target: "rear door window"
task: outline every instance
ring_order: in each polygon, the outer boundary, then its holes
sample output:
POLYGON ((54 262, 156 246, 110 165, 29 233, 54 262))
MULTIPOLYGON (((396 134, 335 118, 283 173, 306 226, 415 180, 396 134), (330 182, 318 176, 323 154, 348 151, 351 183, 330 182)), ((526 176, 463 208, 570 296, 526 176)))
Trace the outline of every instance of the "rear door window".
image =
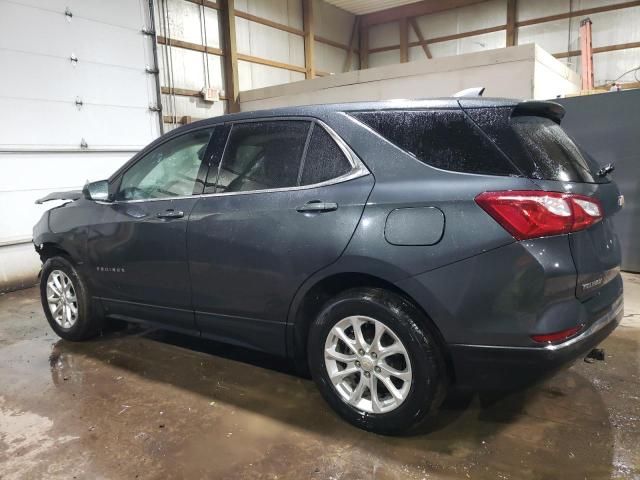
POLYGON ((217 183, 216 193, 260 190, 293 187, 298 185, 298 177, 305 144, 311 124, 309 121, 283 120, 279 121, 265 121, 233 124, 220 167, 217 183))
POLYGON ((390 111, 363 112, 351 113, 354 117, 364 123, 386 139, 424 163, 441 169, 467 173, 497 175, 519 175, 511 162, 495 148, 492 144, 473 124, 461 110, 424 110, 416 111, 406 110, 390 111))
POLYGON ((327 181, 348 174, 351 170, 352 166, 341 149, 331 137, 326 130, 318 125, 314 125, 304 162, 301 178, 300 185, 311 185, 327 181))

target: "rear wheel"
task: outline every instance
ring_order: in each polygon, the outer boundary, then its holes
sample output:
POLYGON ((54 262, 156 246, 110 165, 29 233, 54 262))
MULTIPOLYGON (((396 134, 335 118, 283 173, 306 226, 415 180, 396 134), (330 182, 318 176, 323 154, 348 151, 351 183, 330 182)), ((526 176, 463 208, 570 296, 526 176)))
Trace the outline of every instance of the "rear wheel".
POLYGON ((41 300, 45 315, 52 329, 63 339, 74 341, 80 341, 96 336, 102 329, 104 320, 98 315, 92 315, 90 299, 86 285, 78 274, 75 266, 64 257, 58 256, 48 259, 44 264, 41 276, 40 285, 41 300))
POLYGON ((398 434, 422 429, 444 398, 446 379, 442 356, 434 335, 425 326, 429 324, 421 312, 399 295, 378 288, 359 288, 347 291, 328 302, 311 326, 308 349, 308 359, 312 375, 325 399, 341 416, 360 428, 383 434, 398 434))

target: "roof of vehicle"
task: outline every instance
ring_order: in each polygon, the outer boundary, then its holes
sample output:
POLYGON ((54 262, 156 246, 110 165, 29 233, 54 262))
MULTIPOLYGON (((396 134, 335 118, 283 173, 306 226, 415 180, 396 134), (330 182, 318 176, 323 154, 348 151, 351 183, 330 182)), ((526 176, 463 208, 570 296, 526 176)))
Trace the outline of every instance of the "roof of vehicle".
POLYGON ((512 106, 518 105, 522 101, 517 99, 470 97, 464 97, 458 98, 447 97, 443 98, 417 99, 397 99, 381 101, 338 103, 283 107, 271 109, 250 111, 223 115, 202 120, 190 124, 180 129, 197 126, 210 125, 232 121, 246 120, 269 117, 306 116, 312 117, 325 115, 332 112, 343 112, 404 109, 427 109, 440 108, 445 109, 460 108, 460 103, 469 108, 512 106))

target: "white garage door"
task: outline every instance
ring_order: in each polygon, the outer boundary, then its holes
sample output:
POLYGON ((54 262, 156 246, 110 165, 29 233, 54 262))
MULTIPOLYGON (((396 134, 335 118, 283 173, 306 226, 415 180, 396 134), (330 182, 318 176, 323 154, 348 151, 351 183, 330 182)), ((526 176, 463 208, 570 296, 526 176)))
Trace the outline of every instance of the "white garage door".
POLYGON ((0 247, 30 240, 32 227, 46 207, 34 206, 34 200, 52 191, 81 188, 85 181, 105 178, 137 151, 159 135, 159 114, 148 107, 157 105, 155 77, 145 71, 147 67, 154 68, 152 39, 141 32, 150 26, 147 0, 0 0, 0 247))

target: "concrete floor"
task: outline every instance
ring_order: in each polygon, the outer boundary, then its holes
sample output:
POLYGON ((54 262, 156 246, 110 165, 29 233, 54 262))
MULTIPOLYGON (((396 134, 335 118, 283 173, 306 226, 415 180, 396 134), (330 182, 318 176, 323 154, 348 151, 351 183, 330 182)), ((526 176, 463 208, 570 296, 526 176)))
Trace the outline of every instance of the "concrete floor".
POLYGON ((528 479, 640 478, 640 276, 626 275, 626 317, 615 333, 604 344, 607 361, 590 364, 581 361, 543 384, 523 392, 493 401, 478 398, 445 406, 431 434, 407 438, 387 438, 356 430, 335 416, 323 402, 311 381, 296 377, 278 360, 235 348, 161 332, 133 328, 79 345, 58 339, 47 326, 34 288, 0 296, 0 479, 63 478, 111 479, 148 478, 383 479, 387 478, 420 479, 437 478, 528 479))

